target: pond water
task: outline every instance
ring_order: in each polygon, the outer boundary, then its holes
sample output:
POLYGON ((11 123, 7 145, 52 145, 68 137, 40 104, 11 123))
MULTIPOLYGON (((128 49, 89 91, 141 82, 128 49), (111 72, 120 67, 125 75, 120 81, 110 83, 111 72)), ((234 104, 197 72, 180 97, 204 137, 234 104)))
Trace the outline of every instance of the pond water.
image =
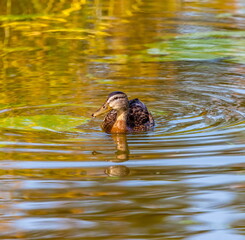
POLYGON ((178 0, 123 0, 119 1, 107 0, 88 1, 84 0, 21 0, 5 0, 0 2, 0 82, 1 86, 0 111, 0 239, 114 239, 141 239, 231 240, 244 240, 245 226, 244 202, 245 130, 245 106, 244 102, 245 84, 245 5, 243 0, 182 1, 178 0), (112 135, 102 132, 100 128, 103 118, 91 119, 91 114, 103 103, 110 92, 118 90, 123 91, 131 98, 140 98, 153 114, 156 124, 154 131, 136 134, 112 135))

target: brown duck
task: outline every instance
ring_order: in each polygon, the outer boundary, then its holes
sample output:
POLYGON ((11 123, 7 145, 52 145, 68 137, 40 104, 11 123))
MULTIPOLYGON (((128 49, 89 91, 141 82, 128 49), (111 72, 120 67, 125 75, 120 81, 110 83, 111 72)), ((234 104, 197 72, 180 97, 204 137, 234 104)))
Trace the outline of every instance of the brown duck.
POLYGON ((101 108, 96 111, 91 117, 96 117, 104 113, 108 112, 104 119, 104 120, 101 126, 103 131, 110 133, 121 133, 136 132, 140 132, 149 130, 153 129, 154 125, 155 125, 154 120, 151 114, 148 110, 144 103, 143 103, 138 99, 129 100, 126 94, 119 91, 114 92, 110 93, 106 101, 101 108))

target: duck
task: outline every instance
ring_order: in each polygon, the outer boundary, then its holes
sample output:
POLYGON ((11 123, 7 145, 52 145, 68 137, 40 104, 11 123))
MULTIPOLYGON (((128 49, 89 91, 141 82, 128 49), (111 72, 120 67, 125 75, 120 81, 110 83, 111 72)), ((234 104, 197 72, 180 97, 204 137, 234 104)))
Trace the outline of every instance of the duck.
POLYGON ((102 130, 107 133, 122 133, 141 132, 151 130, 154 128, 155 124, 152 114, 147 109, 146 105, 137 98, 129 100, 127 96, 124 92, 119 91, 115 91, 110 93, 107 98, 105 102, 96 112, 92 114, 93 119, 94 118, 100 115, 107 113, 101 126, 102 130))

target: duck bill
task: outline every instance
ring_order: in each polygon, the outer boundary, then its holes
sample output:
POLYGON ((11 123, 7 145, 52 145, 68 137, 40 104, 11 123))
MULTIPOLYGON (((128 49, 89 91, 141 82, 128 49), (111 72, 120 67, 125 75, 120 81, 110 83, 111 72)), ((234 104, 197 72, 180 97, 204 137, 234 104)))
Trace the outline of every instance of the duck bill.
POLYGON ((94 118, 107 112, 111 110, 111 109, 108 103, 107 102, 103 104, 101 108, 99 108, 96 112, 92 114, 93 119, 94 118))

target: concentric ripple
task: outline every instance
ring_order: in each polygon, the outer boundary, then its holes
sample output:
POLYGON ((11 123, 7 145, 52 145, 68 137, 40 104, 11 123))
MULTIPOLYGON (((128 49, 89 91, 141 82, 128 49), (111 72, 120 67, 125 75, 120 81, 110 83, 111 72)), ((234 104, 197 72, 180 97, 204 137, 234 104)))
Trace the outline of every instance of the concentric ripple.
MULTIPOLYGON (((6 153, 15 152, 15 160, 20 159, 18 155, 26 154, 26 158, 32 160, 37 157, 33 153, 37 154, 41 160, 64 161, 71 158, 75 161, 85 160, 89 162, 94 161, 123 161, 131 159, 143 160, 147 159, 159 161, 161 166, 161 159, 194 157, 201 156, 214 156, 230 154, 239 155, 243 153, 244 109, 244 87, 230 80, 213 79, 213 85, 207 85, 201 82, 203 73, 197 72, 192 69, 191 77, 184 79, 176 86, 159 85, 158 90, 151 94, 152 101, 146 102, 155 117, 156 125, 154 131, 145 133, 133 134, 118 138, 104 133, 100 130, 101 119, 91 120, 90 113, 94 111, 94 107, 86 106, 85 115, 79 115, 80 106, 64 104, 47 106, 17 107, 13 109, 3 109, 1 113, 3 126, 2 131, 2 151, 6 153), (126 155, 118 156, 117 151, 127 151, 126 155), (192 79, 198 75, 199 79, 192 79)), ((155 83, 163 82, 162 78, 158 78, 155 83)), ((143 91, 138 93, 144 97, 143 91)), ((188 68, 190 63, 186 63, 188 68)), ((94 106, 99 105, 94 102, 94 106)))

